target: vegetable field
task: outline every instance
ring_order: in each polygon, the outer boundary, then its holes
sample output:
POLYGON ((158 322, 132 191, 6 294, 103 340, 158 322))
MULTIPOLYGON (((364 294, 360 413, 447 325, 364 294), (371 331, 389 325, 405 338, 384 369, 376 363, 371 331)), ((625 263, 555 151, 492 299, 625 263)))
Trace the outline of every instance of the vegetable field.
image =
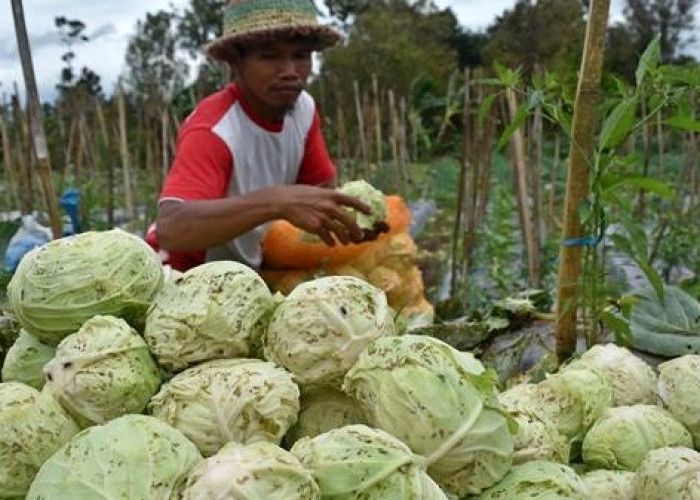
POLYGON ((54 23, 64 51, 52 98, 34 106, 19 85, 4 85, 0 110, 0 241, 6 265, 0 276, 0 499, 258 500, 594 500, 700 500, 700 166, 700 63, 692 39, 698 2, 624 1, 624 12, 614 18, 608 1, 517 1, 482 32, 462 27, 453 11, 425 1, 317 2, 344 36, 342 44, 318 56, 307 88, 320 109, 325 140, 338 171, 338 189, 371 205, 374 217, 348 212, 364 230, 389 224, 375 241, 331 247, 285 221, 272 221, 262 242, 263 266, 258 270, 230 261, 208 262, 181 273, 166 266, 143 238, 157 215, 157 199, 177 151, 178 130, 199 101, 231 80, 229 69, 202 59, 198 49, 220 34, 222 0, 181 2, 138 21, 123 57, 125 70, 111 89, 93 69, 80 66, 80 48, 95 43, 85 22, 56 13, 54 23), (46 156, 37 145, 36 116, 45 130, 46 156))

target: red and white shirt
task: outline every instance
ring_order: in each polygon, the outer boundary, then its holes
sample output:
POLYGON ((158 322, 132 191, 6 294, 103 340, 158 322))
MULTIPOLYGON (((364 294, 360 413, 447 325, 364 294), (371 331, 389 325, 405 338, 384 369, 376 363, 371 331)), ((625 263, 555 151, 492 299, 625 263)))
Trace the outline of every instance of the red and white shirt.
MULTIPOLYGON (((284 121, 273 123, 256 116, 243 98, 236 84, 232 84, 202 101, 184 123, 178 135, 175 160, 160 196, 160 202, 168 200, 185 201, 215 199, 238 196, 273 185, 290 184, 320 184, 333 178, 336 171, 327 151, 320 127, 320 118, 313 98, 306 92, 301 93, 295 105, 286 115, 284 121)), ((256 268, 261 265, 261 251, 260 244, 266 225, 262 225, 221 246, 198 252, 171 252, 165 260, 174 268, 184 270, 207 260, 236 260, 256 268)))

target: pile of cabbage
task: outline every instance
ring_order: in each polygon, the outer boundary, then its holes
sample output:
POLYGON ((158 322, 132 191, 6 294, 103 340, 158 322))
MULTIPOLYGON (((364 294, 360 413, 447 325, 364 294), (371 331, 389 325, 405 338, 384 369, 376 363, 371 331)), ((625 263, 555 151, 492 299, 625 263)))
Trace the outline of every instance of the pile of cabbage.
POLYGON ((3 363, 0 387, 0 499, 57 500, 84 498, 118 498, 128 500, 322 500, 572 499, 669 500, 700 499, 700 370, 700 356, 689 355, 667 361, 654 368, 625 348, 611 344, 595 346, 539 382, 499 388, 497 375, 472 353, 459 351, 436 338, 400 331, 382 290, 351 276, 325 277, 302 283, 286 296, 272 295, 256 271, 236 262, 211 262, 177 275, 164 271, 156 255, 140 239, 119 230, 83 234, 57 240, 26 255, 9 285, 10 311, 23 329, 3 363))

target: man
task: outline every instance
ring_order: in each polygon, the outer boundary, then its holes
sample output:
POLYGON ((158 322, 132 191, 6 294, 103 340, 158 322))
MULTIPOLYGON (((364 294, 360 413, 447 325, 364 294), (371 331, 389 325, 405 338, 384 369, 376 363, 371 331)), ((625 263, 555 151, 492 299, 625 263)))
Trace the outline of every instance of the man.
POLYGON ((160 197, 158 217, 148 239, 168 254, 166 261, 179 270, 185 270, 204 261, 233 259, 259 269, 261 263, 261 241, 267 221, 285 219, 294 225, 319 236, 326 244, 333 246, 336 239, 345 244, 374 238, 387 227, 368 232, 361 230, 343 208, 350 207, 369 214, 370 208, 356 198, 340 194, 332 189, 336 172, 322 137, 319 115, 312 97, 303 90, 312 68, 312 52, 332 46, 340 39, 337 31, 317 23, 315 8, 309 0, 230 0, 224 15, 224 34, 207 47, 209 57, 230 64, 235 76, 234 83, 202 101, 183 125, 179 133, 176 156, 160 197))

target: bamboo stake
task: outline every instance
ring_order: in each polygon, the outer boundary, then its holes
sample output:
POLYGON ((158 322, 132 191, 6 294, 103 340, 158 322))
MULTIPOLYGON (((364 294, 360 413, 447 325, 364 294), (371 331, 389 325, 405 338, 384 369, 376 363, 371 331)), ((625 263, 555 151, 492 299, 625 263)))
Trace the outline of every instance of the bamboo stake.
POLYGON ((374 120, 375 124, 374 129, 375 134, 376 160, 377 165, 380 169, 383 155, 382 152, 382 135, 381 112, 379 94, 378 78, 376 74, 372 74, 372 80, 373 98, 374 104, 373 108, 374 112, 374 120))
POLYGON ((400 183, 400 170, 398 144, 398 121, 395 98, 394 92, 390 89, 388 94, 389 98, 389 106, 391 122, 391 142, 392 160, 394 185, 397 192, 400 192, 401 188, 400 183))
MULTIPOLYGON (((588 17, 584 47, 574 108, 572 127, 572 143, 569 168, 567 179, 563 223, 563 236, 564 240, 582 237, 582 226, 579 214, 579 207, 589 193, 589 163, 593 156, 596 127, 595 112, 599 98, 600 86, 604 56, 604 46, 610 6, 610 0, 591 0, 588 17)), ((562 246, 560 252, 557 293, 556 352, 561 361, 575 353, 577 332, 576 323, 580 285, 582 248, 578 246, 562 246)))
POLYGON ((124 93, 121 80, 119 80, 118 87, 118 106, 120 138, 120 152, 122 164, 125 204, 126 211, 130 218, 135 219, 136 215, 132 186, 130 166, 130 160, 127 136, 126 123, 126 115, 124 93))
POLYGON ((167 175, 170 164, 170 157, 168 149, 169 147, 169 115, 167 107, 164 107, 161 113, 161 132, 162 166, 162 173, 159 179, 159 184, 157 187, 158 194, 162 188, 163 180, 167 175))
POLYGON ((99 129, 101 133, 104 152, 107 159, 106 163, 107 179, 107 184, 106 188, 107 194, 107 213, 108 225, 110 228, 114 226, 114 164, 112 158, 112 153, 113 149, 110 142, 103 110, 99 99, 95 99, 96 111, 99 129))
POLYGON ((46 205, 49 215, 53 237, 59 239, 62 235, 62 224, 58 204, 54 190, 51 166, 48 156, 48 151, 44 129, 42 113, 35 77, 30 46, 25 23, 22 0, 12 0, 12 7, 17 40, 28 99, 29 113, 33 149, 37 164, 39 176, 43 190, 46 205))
POLYGON ((10 140, 10 136, 5 118, 5 96, 3 96, 3 102, 2 113, 0 113, 0 137, 2 141, 3 155, 4 176, 5 190, 4 190, 6 210, 8 212, 12 211, 13 207, 17 207, 15 198, 16 190, 16 186, 14 180, 13 170, 12 151, 10 140))
POLYGON ((530 180, 532 191, 532 210, 534 250, 538 269, 536 279, 531 282, 532 286, 539 288, 541 279, 541 258, 542 236, 542 203, 541 198, 542 168, 543 128, 543 120, 541 108, 539 105, 535 110, 532 122, 530 165, 530 180))
POLYGON ((400 162, 404 185, 405 190, 412 182, 408 169, 409 157, 407 145, 406 107, 406 99, 402 96, 399 102, 399 113, 398 117, 399 121, 399 152, 400 162))
POLYGON ((555 134, 553 156, 550 173, 550 189, 548 207, 548 214, 547 218, 552 228, 556 225, 554 223, 555 219, 555 202, 556 194, 557 176, 560 164, 561 136, 560 132, 557 130, 555 134))
MULTIPOLYGON (((645 122, 642 127, 642 156, 642 174, 644 177, 648 176, 649 170, 651 151, 651 137, 650 124, 649 122, 645 122)), ((638 220, 642 221, 645 213, 646 197, 646 193, 644 189, 639 189, 636 214, 638 220)), ((642 116, 646 116, 646 102, 642 99, 642 116)))
POLYGON ((663 127, 663 111, 659 110, 656 117, 657 141, 658 152, 659 160, 659 179, 663 179, 665 174, 665 139, 663 127))
MULTIPOLYGON (((539 280, 539 254, 537 250, 536 237, 530 206, 530 198, 529 194, 524 142, 522 129, 518 129, 513 134, 511 139, 516 188, 522 232, 523 242, 525 246, 528 265, 529 282, 531 286, 538 286, 539 280)), ((511 121, 515 119, 518 106, 516 96, 512 89, 508 88, 506 92, 506 98, 509 116, 511 121)))
POLYGON ((450 297, 453 302, 457 299, 457 288, 459 268, 465 266, 460 266, 459 258, 460 256, 459 247, 459 243, 462 242, 462 259, 467 259, 465 251, 467 234, 463 234, 462 221, 464 209, 466 202, 466 195, 470 190, 468 173, 470 164, 469 157, 469 152, 471 147, 470 140, 470 78, 469 69, 467 68, 464 73, 464 94, 462 119, 463 125, 463 136, 462 159, 460 167, 456 207, 452 238, 451 257, 451 264, 450 297))
POLYGON ((353 83, 356 115, 358 126, 358 137, 360 144, 360 148, 362 167, 365 177, 369 178, 368 156, 364 121, 361 103, 360 100, 360 94, 359 83, 356 79, 353 83))
POLYGON ((16 157, 18 169, 18 196, 20 203, 20 212, 24 215, 32 213, 34 208, 33 198, 33 194, 29 172, 29 163, 26 154, 28 146, 26 138, 24 122, 22 111, 19 102, 18 92, 14 94, 11 99, 12 103, 14 123, 15 127, 16 143, 19 147, 16 151, 16 157))

